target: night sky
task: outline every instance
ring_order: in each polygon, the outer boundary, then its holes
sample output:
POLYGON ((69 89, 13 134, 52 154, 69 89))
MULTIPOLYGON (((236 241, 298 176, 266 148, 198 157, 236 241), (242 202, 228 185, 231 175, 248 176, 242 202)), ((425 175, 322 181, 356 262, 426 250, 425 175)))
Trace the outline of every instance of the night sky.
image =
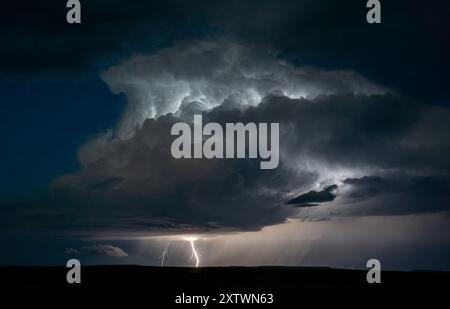
POLYGON ((66 1, 17 1, 0 3, 0 100, 1 104, 0 199, 0 265, 62 265, 72 256, 87 264, 132 264, 159 265, 164 251, 167 265, 191 265, 189 239, 195 239, 202 265, 305 265, 362 268, 369 258, 377 258, 388 269, 429 269, 450 270, 450 5, 448 1, 382 1, 382 24, 366 23, 366 1, 200 1, 82 1, 82 24, 66 23, 66 1), (170 126, 179 121, 192 122, 192 115, 201 113, 208 122, 280 122, 280 164, 276 170, 259 170, 259 161, 250 159, 222 160, 175 160, 170 153, 170 126))

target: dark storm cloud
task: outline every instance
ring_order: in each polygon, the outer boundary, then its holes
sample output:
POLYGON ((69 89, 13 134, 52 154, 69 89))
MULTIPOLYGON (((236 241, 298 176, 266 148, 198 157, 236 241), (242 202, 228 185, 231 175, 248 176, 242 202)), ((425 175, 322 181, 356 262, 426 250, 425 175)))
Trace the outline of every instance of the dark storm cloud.
POLYGON ((343 183, 350 186, 349 191, 342 194, 342 203, 348 203, 349 207, 348 212, 355 215, 402 214, 436 212, 449 210, 450 200, 450 175, 412 176, 397 175, 389 177, 365 177, 357 179, 346 179, 343 183))
POLYGON ((76 70, 102 67, 113 59, 124 57, 139 51, 147 51, 164 46, 180 38, 203 36, 214 30, 200 29, 201 21, 206 17, 200 1, 191 4, 184 1, 169 0, 165 1, 135 1, 131 3, 127 1, 114 0, 106 2, 97 0, 89 1, 82 1, 82 24, 67 24, 66 19, 66 0, 32 1, 20 0, 4 2, 0 6, 1 17, 0 22, 0 67, 3 72, 20 72, 24 73, 37 72, 44 70, 76 70), (194 10, 188 14, 189 9, 194 10))
POLYGON ((200 39, 227 36, 239 41, 267 46, 280 51, 284 58, 297 64, 309 64, 332 69, 351 69, 359 72, 371 79, 419 99, 427 99, 425 103, 448 104, 449 91, 447 85, 449 80, 450 64, 446 56, 450 51, 449 39, 450 25, 448 21, 449 4, 446 0, 422 1, 401 1, 382 3, 382 25, 368 25, 365 20, 367 10, 365 1, 347 1, 345 5, 335 1, 220 1, 192 0, 140 1, 132 2, 116 0, 107 2, 95 0, 82 2, 82 25, 68 25, 65 20, 66 11, 65 1, 18 1, 2 2, 0 24, 0 66, 3 72, 33 72, 51 69, 66 69, 103 68, 120 59, 124 59, 135 53, 147 53, 181 40, 195 38, 200 39))
POLYGON ((6 206, 1 227, 6 230, 49 229, 83 233, 133 231, 179 232, 204 230, 252 230, 282 222, 291 216, 317 220, 334 215, 367 215, 448 211, 448 178, 450 150, 450 113, 447 108, 431 106, 392 92, 369 81, 353 71, 329 71, 314 67, 298 67, 283 61, 273 52, 250 45, 245 46, 224 40, 203 42, 186 42, 148 56, 136 56, 108 69, 102 76, 113 92, 126 94, 128 105, 116 129, 91 139, 79 149, 80 171, 56 179, 48 195, 40 201, 6 206), (192 114, 203 112, 203 122, 280 123, 280 166, 274 170, 259 170, 259 160, 175 160, 170 153, 172 124, 179 121, 190 121, 192 114), (285 203, 309 190, 300 199, 301 205, 329 201, 314 207, 294 207, 285 203))
MULTIPOLYGON (((276 204, 280 193, 268 191, 281 188, 287 184, 287 180, 280 171, 260 172, 258 162, 246 160, 175 160, 170 154, 170 146, 173 138, 169 135, 172 124, 179 120, 170 115, 154 120, 147 120, 133 138, 123 141, 115 141, 111 143, 94 142, 83 149, 83 156, 96 155, 95 159, 90 157, 81 173, 62 177, 54 185, 55 193, 63 199, 79 200, 74 211, 84 213, 95 221, 96 216, 101 222, 106 216, 110 220, 118 220, 131 227, 171 229, 208 228, 213 229, 227 227, 251 229, 283 221, 286 215, 284 210, 276 204)), ((305 178, 292 182, 299 186, 309 178, 305 178)))
MULTIPOLYGON (((250 160, 175 160, 170 155, 170 126, 178 119, 170 115, 146 121, 133 138, 126 140, 110 140, 106 137, 100 137, 82 148, 84 167, 79 173, 64 176, 56 181, 52 190, 52 197, 42 209, 24 210, 36 227, 47 224, 64 229, 99 230, 125 230, 170 231, 245 229, 255 229, 280 222, 297 215, 297 208, 284 204, 294 192, 304 192, 323 181, 333 181, 335 167, 361 168, 370 167, 374 174, 389 170, 392 176, 372 176, 360 178, 345 178, 337 191, 337 200, 330 191, 334 186, 301 196, 301 205, 329 201, 327 210, 341 215, 402 214, 443 211, 448 211, 449 199, 449 186, 448 175, 438 176, 446 165, 444 160, 428 160, 428 156, 422 157, 420 143, 414 147, 401 145, 401 140, 408 140, 411 129, 416 127, 416 122, 401 120, 403 111, 397 110, 398 124, 380 128, 369 121, 373 116, 378 121, 388 123, 394 112, 392 101, 402 105, 402 100, 388 95, 373 97, 348 96, 331 96, 311 101, 304 99, 290 99, 283 97, 268 97, 261 105, 244 110, 212 110, 203 116, 212 121, 280 121, 282 129, 280 138, 282 158, 278 170, 260 171, 258 162, 250 160), (404 156, 421 157, 420 165, 415 159, 401 167, 393 163, 404 160, 404 156), (322 167, 317 171, 297 164, 314 161, 322 167), (357 111, 351 113, 345 108, 333 109, 334 104, 349 104, 357 111), (428 173, 422 177, 411 177, 403 173, 404 167, 411 173, 428 173), (349 132, 358 132, 351 143, 347 140, 349 132), (347 186, 351 187, 349 191, 339 191, 347 186)), ((431 158, 445 155, 443 145, 434 144, 432 148, 437 151, 431 158)), ((310 220, 318 216, 313 213, 307 215, 310 220)), ((416 118, 415 112, 405 118, 416 118)))
MULTIPOLYGON (((280 222, 296 213, 292 206, 284 204, 292 192, 305 191, 319 183, 333 181, 335 168, 345 168, 355 171, 369 169, 369 173, 384 175, 388 170, 390 174, 382 178, 370 177, 359 180, 342 179, 343 183, 352 187, 351 194, 336 194, 353 206, 357 201, 361 207, 350 207, 347 214, 387 214, 448 211, 448 175, 438 176, 449 167, 446 159, 450 153, 447 142, 443 139, 427 140, 419 138, 419 131, 432 125, 427 117, 422 117, 429 108, 402 98, 390 95, 349 95, 324 96, 313 99, 292 99, 282 96, 267 96, 259 106, 240 109, 225 109, 218 107, 203 113, 204 121, 223 123, 230 122, 279 122, 281 127, 280 138, 281 164, 275 171, 260 171, 257 162, 250 160, 175 160, 169 155, 172 138, 167 135, 172 124, 180 119, 170 115, 145 121, 143 125, 131 139, 109 141, 101 137, 82 148, 80 154, 85 165, 80 173, 64 176, 55 183, 55 190, 66 197, 77 198, 83 206, 97 200, 102 207, 94 210, 79 208, 87 212, 101 213, 101 209, 108 208, 108 213, 123 219, 131 215, 127 224, 133 226, 165 228, 218 228, 251 229, 280 222), (371 203, 370 193, 391 198, 390 202, 371 203), (412 174, 425 174, 419 178, 405 174, 405 170, 412 174), (307 168, 307 163, 314 163, 321 168, 307 168)), ((316 197, 304 196, 300 205, 334 200, 335 185, 317 191, 316 197)), ((441 122, 439 130, 446 133, 449 126, 441 122)))

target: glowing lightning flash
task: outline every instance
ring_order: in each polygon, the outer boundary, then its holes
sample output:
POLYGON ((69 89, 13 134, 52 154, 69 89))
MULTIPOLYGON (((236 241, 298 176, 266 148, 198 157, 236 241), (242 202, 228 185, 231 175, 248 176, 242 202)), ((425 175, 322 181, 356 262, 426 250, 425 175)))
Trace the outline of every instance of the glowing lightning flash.
POLYGON ((164 266, 164 262, 168 252, 168 246, 169 248, 170 242, 169 245, 167 245, 163 251, 160 257, 161 259, 161 263, 160 265, 161 267, 164 266))
MULTIPOLYGON (((191 262, 194 258, 195 260, 195 267, 198 267, 200 263, 200 258, 195 246, 195 241, 199 238, 195 236, 186 236, 184 237, 177 237, 176 239, 189 242, 192 252, 189 262, 191 262)), ((163 267, 168 254, 169 248, 171 244, 170 240, 169 242, 162 252, 160 256, 161 261, 160 266, 163 267)))
POLYGON ((196 267, 200 266, 199 265, 199 256, 196 250, 194 242, 199 238, 195 237, 186 237, 182 239, 190 243, 192 250, 192 254, 190 260, 191 262, 192 258, 195 258, 196 262, 196 267))

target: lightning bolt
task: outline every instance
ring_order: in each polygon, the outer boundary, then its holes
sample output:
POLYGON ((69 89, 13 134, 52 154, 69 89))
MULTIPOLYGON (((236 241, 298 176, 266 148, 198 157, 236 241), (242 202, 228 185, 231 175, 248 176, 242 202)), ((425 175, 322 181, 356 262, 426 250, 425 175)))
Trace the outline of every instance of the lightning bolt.
POLYGON ((200 266, 199 265, 199 257, 194 244, 194 240, 190 240, 191 247, 192 249, 192 253, 196 260, 196 267, 200 266))
POLYGON ((199 253, 198 255, 195 245, 195 241, 198 239, 195 237, 185 237, 184 240, 189 242, 191 246, 192 252, 189 262, 190 261, 194 258, 195 258, 195 266, 198 267, 200 262, 199 257, 199 253))
POLYGON ((160 257, 161 259, 161 261, 160 266, 162 267, 164 266, 164 262, 166 257, 168 253, 168 249, 170 245, 170 241, 164 249, 160 257))
POLYGON ((199 238, 196 236, 178 236, 175 238, 169 239, 169 241, 159 257, 161 261, 160 263, 160 267, 163 267, 166 259, 168 256, 169 247, 170 247, 172 240, 178 240, 185 241, 189 243, 191 248, 191 255, 189 259, 189 263, 194 260, 195 262, 195 267, 199 267, 200 261, 200 255, 197 250, 195 243, 199 238))

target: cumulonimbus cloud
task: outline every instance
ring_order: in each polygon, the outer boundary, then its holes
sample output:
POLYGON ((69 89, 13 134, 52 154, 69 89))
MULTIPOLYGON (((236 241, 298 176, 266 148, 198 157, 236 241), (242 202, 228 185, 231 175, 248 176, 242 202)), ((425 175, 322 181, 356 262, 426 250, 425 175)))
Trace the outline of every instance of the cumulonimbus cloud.
POLYGON ((249 230, 283 222, 290 217, 313 219, 342 215, 388 214, 447 211, 448 197, 449 162, 450 112, 444 107, 430 107, 390 92, 353 72, 294 67, 267 50, 219 40, 214 42, 187 42, 161 51, 151 56, 136 56, 106 71, 102 76, 114 93, 126 93, 128 106, 116 129, 92 139, 80 147, 78 155, 83 168, 79 172, 62 176, 53 183, 51 194, 42 207, 45 211, 29 216, 34 219, 75 229, 112 231, 129 230, 134 231, 249 230), (280 122, 280 166, 275 170, 260 171, 259 162, 250 159, 228 160, 206 159, 176 160, 170 155, 171 127, 177 121, 190 121, 194 113, 202 113, 205 122, 280 122), (312 207, 294 207, 286 202, 308 192, 322 192, 333 187, 333 197, 321 198, 322 204, 312 207), (434 207, 427 206, 427 199, 409 193, 419 179, 433 179, 424 195, 439 192, 434 207), (368 183, 364 177, 379 177, 381 185, 368 183), (408 202, 413 195, 415 203, 412 208, 408 202), (379 207, 380 202, 391 207, 379 207), (386 203, 389 198, 396 203, 386 203))

